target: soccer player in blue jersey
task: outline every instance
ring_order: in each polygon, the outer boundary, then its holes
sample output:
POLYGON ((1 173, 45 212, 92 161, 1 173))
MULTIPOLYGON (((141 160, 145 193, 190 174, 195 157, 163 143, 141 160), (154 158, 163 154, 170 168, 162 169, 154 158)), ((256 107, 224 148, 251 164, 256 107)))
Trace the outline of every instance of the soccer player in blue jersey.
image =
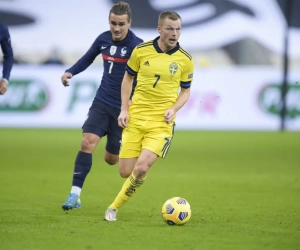
POLYGON ((122 101, 121 111, 118 120, 118 124, 124 129, 122 135, 122 145, 120 153, 120 169, 126 170, 129 177, 124 183, 119 193, 113 202, 106 211, 104 218, 108 221, 116 221, 117 212, 129 199, 144 182, 147 173, 158 157, 164 158, 169 150, 174 132, 176 113, 186 102, 190 95, 190 87, 193 79, 194 63, 191 56, 180 46, 178 42, 181 32, 181 18, 175 11, 166 11, 160 14, 158 22, 158 32, 161 35, 153 40, 142 43, 135 48, 127 65, 125 74, 122 83, 121 97, 122 101), (134 76, 137 76, 137 82, 132 99, 132 103, 129 107, 128 102, 133 85, 134 76))
POLYGON ((119 152, 121 140, 122 128, 118 126, 117 118, 120 112, 121 102, 121 85, 125 70, 126 64, 134 48, 143 41, 134 34, 129 28, 131 24, 131 10, 129 4, 121 1, 111 7, 109 15, 109 20, 110 30, 99 35, 85 55, 63 74, 61 80, 64 86, 69 86, 68 79, 81 72, 91 65, 96 57, 101 53, 104 61, 104 70, 102 80, 88 113, 88 116, 82 127, 83 133, 80 150, 76 157, 71 191, 66 201, 62 206, 63 211, 81 207, 80 195, 86 177, 90 171, 92 164, 92 154, 100 140, 105 136, 107 136, 106 148, 104 158, 108 164, 113 165, 119 161, 119 152))
POLYGON ((8 28, 4 25, 5 24, 0 23, 0 41, 1 47, 3 54, 3 66, 2 77, 0 80, 0 94, 3 95, 7 90, 9 80, 11 71, 12 70, 14 58, 13 57, 13 50, 11 44, 11 40, 8 28))

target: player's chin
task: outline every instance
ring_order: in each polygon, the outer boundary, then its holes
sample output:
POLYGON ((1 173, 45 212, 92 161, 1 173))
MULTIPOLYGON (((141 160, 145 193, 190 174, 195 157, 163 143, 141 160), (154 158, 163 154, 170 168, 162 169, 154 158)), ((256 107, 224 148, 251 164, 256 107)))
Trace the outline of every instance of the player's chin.
POLYGON ((115 41, 121 41, 122 39, 122 34, 113 34, 112 38, 114 42, 115 41))

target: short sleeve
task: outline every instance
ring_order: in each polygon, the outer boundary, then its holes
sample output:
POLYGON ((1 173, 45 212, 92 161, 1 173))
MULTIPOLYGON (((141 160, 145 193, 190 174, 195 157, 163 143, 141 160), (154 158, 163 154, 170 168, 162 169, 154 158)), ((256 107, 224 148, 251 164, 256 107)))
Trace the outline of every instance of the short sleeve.
POLYGON ((191 60, 189 60, 187 64, 181 77, 181 82, 180 86, 184 88, 189 88, 193 79, 194 67, 194 62, 192 58, 191 60))
POLYGON ((126 69, 129 74, 134 76, 136 75, 138 71, 140 66, 140 62, 138 54, 138 48, 136 47, 133 51, 130 58, 129 59, 127 63, 127 65, 126 69))

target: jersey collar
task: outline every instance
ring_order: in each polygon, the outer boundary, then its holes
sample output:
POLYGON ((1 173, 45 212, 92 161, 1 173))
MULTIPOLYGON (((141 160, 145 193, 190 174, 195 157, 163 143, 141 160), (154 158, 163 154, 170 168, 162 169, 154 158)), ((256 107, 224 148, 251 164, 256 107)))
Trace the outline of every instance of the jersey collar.
POLYGON ((178 50, 179 50, 180 46, 178 42, 177 41, 177 45, 172 49, 166 52, 164 52, 159 48, 158 43, 158 39, 161 37, 159 36, 157 37, 153 40, 153 45, 157 52, 160 53, 165 53, 170 55, 174 53, 178 50))

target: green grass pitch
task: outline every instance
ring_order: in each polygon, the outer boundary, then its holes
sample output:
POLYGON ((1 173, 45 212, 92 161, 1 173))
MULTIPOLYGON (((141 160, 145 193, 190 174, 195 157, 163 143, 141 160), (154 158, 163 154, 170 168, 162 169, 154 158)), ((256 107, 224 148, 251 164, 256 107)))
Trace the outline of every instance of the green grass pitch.
POLYGON ((216 132, 176 131, 171 148, 166 159, 159 159, 151 169, 143 186, 137 193, 118 213, 118 221, 110 223, 103 220, 105 210, 115 197, 124 181, 118 174, 118 167, 105 164, 103 157, 103 150, 106 139, 101 142, 93 156, 93 167, 88 177, 81 195, 82 208, 67 213, 61 210, 61 206, 70 191, 74 160, 80 145, 81 130, 61 130, 5 129, 1 128, 0 133, 0 186, 0 250, 29 250, 123 249, 128 250, 168 249, 209 250, 237 249, 250 250, 282 249, 291 250, 300 249, 300 132, 216 132), (164 223, 161 217, 161 208, 166 199, 174 196, 181 196, 187 199, 192 206, 193 212, 191 220, 184 227, 172 227, 164 223))

